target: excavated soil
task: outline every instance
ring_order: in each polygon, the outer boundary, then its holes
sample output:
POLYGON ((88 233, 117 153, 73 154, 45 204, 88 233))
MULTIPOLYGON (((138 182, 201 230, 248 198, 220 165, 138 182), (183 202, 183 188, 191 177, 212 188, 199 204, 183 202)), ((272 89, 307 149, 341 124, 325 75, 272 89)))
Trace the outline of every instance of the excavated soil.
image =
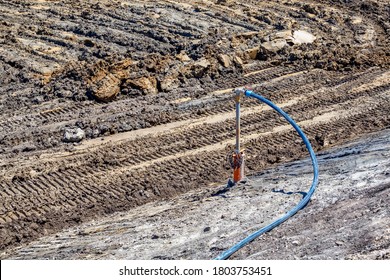
MULTIPOLYGON (((277 168, 267 169, 241 184, 229 189, 210 187, 194 190, 172 198, 148 203, 125 212, 117 213, 67 229, 25 245, 3 252, 3 257, 10 259, 190 259, 211 259, 251 233, 272 222, 296 205, 308 189, 312 178, 312 165, 307 159, 279 165, 277 168)), ((236 253, 230 258, 239 259, 366 259, 376 260, 390 259, 390 209, 388 205, 390 198, 390 129, 370 135, 339 148, 327 150, 318 154, 318 160, 321 171, 321 182, 307 207, 278 227, 256 239, 236 253)))
MULTIPOLYGON (((65 229, 118 212, 144 208, 146 203, 170 199, 189 192, 200 192, 216 188, 228 178, 231 172, 225 156, 232 151, 234 142, 234 101, 231 93, 233 88, 246 86, 272 100, 295 119, 303 129, 317 152, 390 127, 390 6, 388 1, 227 1, 72 1, 0 1, 0 248, 2 252, 65 229)), ((275 113, 255 100, 244 99, 242 106, 242 134, 247 156, 247 175, 255 175, 267 168, 306 157, 306 150, 297 134, 275 113)), ((256 245, 240 253, 239 258, 256 257, 256 245)), ((375 189, 361 188, 362 197, 375 189)), ((338 205, 322 209, 331 217, 332 209, 338 205)))

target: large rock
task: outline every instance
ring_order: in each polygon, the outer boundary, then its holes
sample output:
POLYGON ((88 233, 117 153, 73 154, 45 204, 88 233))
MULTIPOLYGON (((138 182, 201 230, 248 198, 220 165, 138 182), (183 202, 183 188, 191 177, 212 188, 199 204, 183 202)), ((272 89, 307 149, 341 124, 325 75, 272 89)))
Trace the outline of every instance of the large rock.
POLYGON ((120 79, 105 70, 101 69, 102 70, 97 71, 96 75, 92 77, 89 82, 90 84, 90 92, 95 99, 102 101, 109 101, 115 98, 120 91, 120 79))
POLYGON ((80 128, 67 128, 64 133, 62 141, 68 143, 75 143, 79 142, 83 140, 85 136, 85 132, 80 128))
POLYGON ((234 56, 233 60, 234 62, 235 63, 239 66, 243 66, 244 63, 242 59, 238 56, 234 56))
POLYGON ((155 77, 143 77, 139 78, 130 80, 127 80, 126 84, 136 89, 138 89, 142 91, 142 93, 147 95, 150 94, 156 94, 158 93, 157 86, 157 81, 155 77))
POLYGON ((306 31, 300 30, 296 30, 298 31, 294 31, 293 36, 294 40, 294 44, 309 44, 313 43, 316 38, 315 36, 310 33, 306 31))
POLYGON ((218 56, 218 60, 221 64, 223 67, 227 68, 231 66, 231 60, 229 56, 225 54, 219 54, 218 56))
POLYGON ((262 49, 272 53, 275 53, 282 49, 287 45, 287 41, 284 39, 276 39, 271 41, 262 43, 261 46, 262 49))
POLYGON ((253 60, 256 59, 260 49, 259 47, 254 47, 256 48, 252 48, 245 51, 245 52, 249 57, 249 58, 253 60))
POLYGON ((180 51, 180 53, 176 55, 176 58, 182 62, 187 62, 191 61, 191 59, 186 53, 182 51, 181 53, 180 51))
POLYGON ((294 40, 292 32, 292 30, 285 30, 277 32, 269 37, 273 40, 279 39, 283 39, 287 41, 286 42, 290 44, 294 44, 294 40))
POLYGON ((202 68, 206 68, 210 66, 210 62, 207 59, 203 58, 199 60, 194 63, 195 66, 198 67, 202 68))
POLYGON ((312 43, 317 38, 307 31, 299 30, 292 32, 292 30, 283 30, 269 36, 270 40, 265 42, 261 44, 261 52, 266 54, 275 53, 279 51, 288 45, 293 45, 308 44, 312 43))
POLYGON ((197 78, 200 78, 204 77, 204 76, 209 69, 211 65, 210 61, 205 58, 203 58, 199 60, 195 62, 194 62, 191 68, 192 72, 192 75, 197 78))

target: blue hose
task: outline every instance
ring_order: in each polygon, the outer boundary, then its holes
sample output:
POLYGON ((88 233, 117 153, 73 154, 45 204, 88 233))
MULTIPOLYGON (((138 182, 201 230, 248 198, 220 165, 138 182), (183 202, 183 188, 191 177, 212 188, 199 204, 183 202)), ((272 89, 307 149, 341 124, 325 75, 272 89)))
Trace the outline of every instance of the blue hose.
POLYGON ((249 90, 245 90, 245 96, 255 98, 271 107, 286 119, 294 128, 298 133, 303 140, 310 155, 313 167, 314 177, 310 188, 308 192, 298 204, 292 209, 283 216, 270 224, 264 227, 253 233, 232 247, 215 258, 215 260, 223 260, 228 258, 234 253, 264 233, 268 232, 282 223, 294 215, 300 210, 306 206, 315 190, 318 183, 318 176, 319 172, 318 163, 314 152, 309 141, 298 125, 294 122, 292 118, 281 109, 267 99, 261 96, 256 94, 249 90))

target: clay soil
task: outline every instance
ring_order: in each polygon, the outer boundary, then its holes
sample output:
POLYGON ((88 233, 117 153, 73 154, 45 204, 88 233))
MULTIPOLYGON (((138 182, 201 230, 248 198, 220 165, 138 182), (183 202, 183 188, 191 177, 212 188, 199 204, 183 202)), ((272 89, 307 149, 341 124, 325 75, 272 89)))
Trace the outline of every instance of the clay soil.
MULTIPOLYGON (((0 0, 0 249, 2 258, 11 257, 14 248, 33 248, 21 257, 46 258, 37 246, 27 247, 40 238, 60 237, 68 229, 83 228, 76 239, 84 242, 92 224, 117 214, 140 221, 135 226, 140 238, 134 241, 144 253, 140 255, 122 255, 116 252, 133 250, 130 243, 116 243, 94 255, 89 251, 80 258, 110 258, 210 258, 242 235, 229 235, 204 217, 211 211, 207 203, 190 203, 209 199, 221 206, 226 202, 213 195, 227 180, 231 173, 225 157, 233 150, 235 117, 232 89, 245 86, 272 100, 295 119, 307 135, 317 153, 325 153, 360 137, 368 145, 376 138, 366 137, 390 128, 390 4, 386 0, 356 1, 323 0, 319 1, 82 1, 28 1, 0 0), (192 253, 189 242, 173 238, 163 248, 143 247, 151 243, 142 236, 142 221, 153 223, 156 216, 166 227, 178 219, 188 228, 196 226, 183 218, 157 214, 156 205, 164 202, 162 208, 192 215, 193 220, 208 221, 209 225, 201 224, 203 233, 230 238, 225 245, 203 241, 207 254, 192 253), (152 250, 169 252, 155 255, 152 250)), ((327 180, 319 185, 334 184, 326 190, 335 201, 321 203, 314 199, 300 214, 302 221, 310 216, 316 223, 310 230, 297 232, 292 221, 285 231, 275 231, 268 237, 268 251, 262 251, 262 239, 240 251, 236 258, 389 258, 388 219, 376 219, 385 226, 375 231, 350 230, 344 237, 342 232, 323 246, 313 237, 309 247, 303 240, 309 236, 323 236, 337 231, 344 220, 359 218, 366 209, 388 216, 389 198, 388 163, 378 176, 370 172, 360 178, 351 164, 344 171, 341 164, 330 169, 331 156, 323 157, 331 178, 342 174, 349 175, 340 181, 327 180), (350 176, 357 185, 346 189, 353 192, 337 198, 338 184, 346 184, 350 176), (277 248, 291 245, 297 253, 283 256, 277 248), (353 251, 341 250, 348 240, 353 240, 353 251), (348 197, 365 206, 341 203, 348 197), (279 240, 290 233, 292 239, 282 244, 279 240), (355 209, 356 215, 347 216, 348 209, 355 209), (378 204, 370 198, 379 196, 378 204)), ((244 99, 242 106, 242 141, 247 154, 246 169, 249 180, 247 200, 241 188, 229 194, 232 199, 242 198, 249 206, 256 187, 283 176, 272 168, 283 166, 296 175, 311 173, 297 164, 308 154, 299 137, 286 122, 270 109, 254 100, 244 99), (286 167, 297 162, 295 172, 286 167)), ((245 220, 244 209, 232 219, 237 223, 245 220)), ((300 198, 292 199, 277 211, 285 211, 300 198)), ((85 243, 74 243, 73 251, 80 253, 85 243)), ((69 252, 49 258, 77 258, 69 252)), ((164 236, 152 233, 151 240, 163 240, 164 236)), ((367 160, 378 159, 386 153, 379 152, 367 160)), ((380 144, 388 148, 387 135, 380 144)), ((270 204, 274 197, 264 195, 270 204)), ((264 223, 273 217, 260 217, 264 223)), ((294 191, 307 191, 301 186, 294 191)), ((119 230, 112 230, 113 238, 119 230)), ((59 248, 54 241, 51 248, 59 248)), ((145 224, 144 233, 150 230, 145 224)))

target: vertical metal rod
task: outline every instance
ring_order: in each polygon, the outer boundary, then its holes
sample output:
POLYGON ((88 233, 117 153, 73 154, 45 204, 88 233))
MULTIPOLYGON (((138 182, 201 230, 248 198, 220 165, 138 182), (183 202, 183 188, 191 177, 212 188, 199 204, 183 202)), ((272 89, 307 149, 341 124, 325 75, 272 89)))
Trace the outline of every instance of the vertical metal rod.
POLYGON ((240 97, 241 93, 240 92, 236 92, 235 100, 236 102, 236 152, 238 156, 240 153, 240 97))

